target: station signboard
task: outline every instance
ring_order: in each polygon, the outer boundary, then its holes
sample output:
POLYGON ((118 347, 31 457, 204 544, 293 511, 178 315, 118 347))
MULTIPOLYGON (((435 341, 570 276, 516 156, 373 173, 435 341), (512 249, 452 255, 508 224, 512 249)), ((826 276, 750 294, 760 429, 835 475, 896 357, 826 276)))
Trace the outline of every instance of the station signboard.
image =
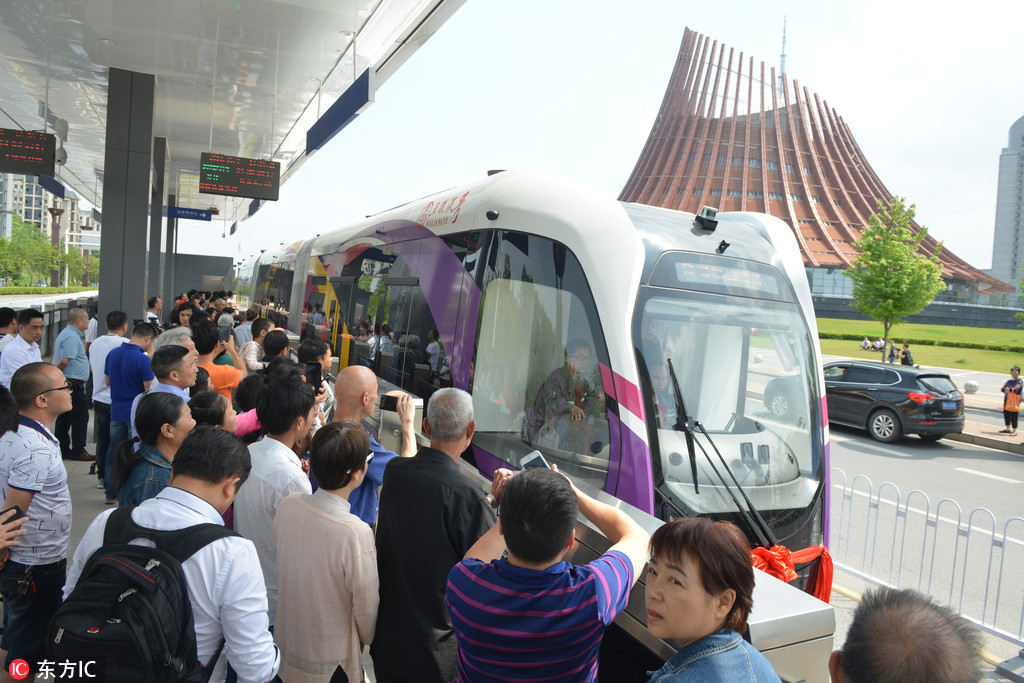
POLYGON ((56 141, 55 135, 39 132, 0 128, 0 172, 50 177, 54 177, 55 165, 56 141))
POLYGON ((199 184, 199 192, 201 193, 277 201, 279 194, 280 172, 280 164, 277 162, 211 153, 201 153, 199 184))
POLYGON ((212 221, 212 212, 208 210, 197 209, 185 207, 172 206, 168 206, 166 214, 168 218, 187 219, 193 220, 212 221))

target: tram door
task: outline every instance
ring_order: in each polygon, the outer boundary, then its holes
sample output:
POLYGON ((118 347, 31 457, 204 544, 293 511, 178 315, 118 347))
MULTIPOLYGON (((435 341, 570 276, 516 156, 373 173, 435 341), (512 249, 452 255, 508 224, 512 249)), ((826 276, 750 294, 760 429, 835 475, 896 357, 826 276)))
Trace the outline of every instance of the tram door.
POLYGON ((419 291, 420 279, 412 276, 389 277, 385 282, 386 320, 392 331, 393 343, 389 349, 381 352, 376 364, 377 374, 387 381, 418 396, 429 395, 430 368, 425 351, 427 340, 427 329, 420 329, 422 321, 430 319, 418 310, 425 303, 419 291))
POLYGON ((344 357, 345 345, 345 340, 343 336, 346 332, 351 333, 348 327, 352 318, 352 309, 354 301, 353 291, 356 279, 351 276, 344 275, 330 279, 331 291, 336 295, 327 299, 324 305, 323 312, 324 322, 332 349, 338 354, 342 365, 351 364, 354 351, 349 345, 349 358, 344 357))

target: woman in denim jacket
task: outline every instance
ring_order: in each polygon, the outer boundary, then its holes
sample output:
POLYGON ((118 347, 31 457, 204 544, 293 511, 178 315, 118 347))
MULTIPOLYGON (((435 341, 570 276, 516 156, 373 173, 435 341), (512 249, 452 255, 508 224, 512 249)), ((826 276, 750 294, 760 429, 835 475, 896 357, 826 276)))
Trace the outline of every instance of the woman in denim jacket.
POLYGON ((646 605, 649 631, 657 637, 674 641, 680 650, 650 677, 650 683, 725 682, 753 681, 759 683, 775 683, 781 680, 764 656, 741 636, 751 608, 754 579, 748 542, 742 532, 730 522, 716 522, 703 518, 684 518, 665 523, 651 538, 651 552, 646 581, 646 605))
POLYGON ((135 418, 135 425, 139 434, 138 440, 125 440, 119 445, 115 455, 115 480, 118 484, 118 505, 136 505, 145 500, 153 497, 169 484, 171 472, 171 464, 178 449, 195 424, 187 404, 178 395, 165 392, 156 392, 145 395, 139 402, 135 418))

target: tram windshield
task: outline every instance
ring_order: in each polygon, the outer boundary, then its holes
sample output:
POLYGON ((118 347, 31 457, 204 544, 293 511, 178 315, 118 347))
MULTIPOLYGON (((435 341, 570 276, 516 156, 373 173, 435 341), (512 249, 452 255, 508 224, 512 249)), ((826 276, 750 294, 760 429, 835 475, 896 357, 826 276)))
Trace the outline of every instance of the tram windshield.
MULTIPOLYGON (((649 287, 641 288, 636 345, 647 373, 645 393, 652 449, 659 459, 664 491, 682 514, 735 513, 735 504, 699 447, 696 451, 698 493, 695 489, 684 433, 677 428, 680 406, 692 421, 700 422, 722 454, 733 475, 772 526, 785 525, 787 516, 810 506, 821 482, 823 456, 811 336, 788 286, 777 271, 766 266, 739 261, 726 267, 706 256, 675 253, 669 263, 659 262, 649 287), (678 407, 669 370, 670 360, 684 401, 678 407)), ((720 472, 732 483, 708 440, 697 432, 695 439, 706 449, 720 472)))

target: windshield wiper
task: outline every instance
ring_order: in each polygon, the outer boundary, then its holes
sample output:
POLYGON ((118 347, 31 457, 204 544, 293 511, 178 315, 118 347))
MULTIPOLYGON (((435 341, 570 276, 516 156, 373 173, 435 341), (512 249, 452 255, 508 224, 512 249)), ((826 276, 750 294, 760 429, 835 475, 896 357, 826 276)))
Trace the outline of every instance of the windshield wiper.
POLYGON ((686 439, 695 491, 698 492, 697 485, 696 459, 692 430, 694 426, 700 431, 711 446, 743 499, 745 506, 737 499, 725 477, 721 474, 701 442, 697 443, 711 468, 729 495, 753 535, 761 546, 768 548, 778 544, 777 538, 770 527, 750 500, 742 486, 738 481, 714 442, 702 424, 698 421, 691 422, 686 414, 680 389, 671 359, 667 359, 669 373, 676 401, 677 419, 674 429, 683 432, 686 439))
POLYGON ((668 358, 667 363, 673 388, 676 411, 676 421, 672 428, 677 431, 683 432, 688 452, 690 466, 695 493, 699 493, 696 458, 693 435, 688 416, 686 412, 684 402, 671 358, 668 358))

